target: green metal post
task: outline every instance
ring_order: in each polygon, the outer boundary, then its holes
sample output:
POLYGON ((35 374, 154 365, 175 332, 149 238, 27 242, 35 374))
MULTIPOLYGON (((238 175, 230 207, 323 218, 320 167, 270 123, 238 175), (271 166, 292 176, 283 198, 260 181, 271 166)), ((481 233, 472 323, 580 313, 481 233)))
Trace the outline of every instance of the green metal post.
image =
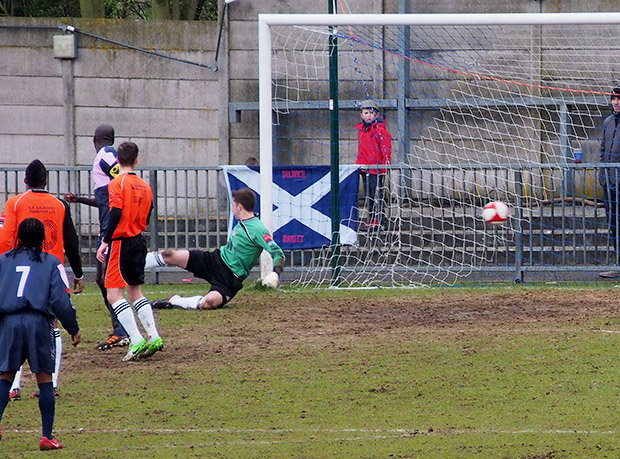
MULTIPOLYGON (((339 184, 339 115, 338 92, 338 66, 337 39, 335 35, 330 34, 329 39, 329 79, 330 101, 329 105, 330 113, 330 142, 331 164, 331 204, 332 226, 332 258, 331 262, 332 272, 332 285, 338 285, 341 281, 340 276, 341 272, 340 255, 341 246, 339 229, 340 227, 339 184)), ((333 0, 328 0, 329 6, 329 14, 336 14, 336 9, 333 0)), ((333 32, 334 28, 330 26, 330 31, 333 32)))

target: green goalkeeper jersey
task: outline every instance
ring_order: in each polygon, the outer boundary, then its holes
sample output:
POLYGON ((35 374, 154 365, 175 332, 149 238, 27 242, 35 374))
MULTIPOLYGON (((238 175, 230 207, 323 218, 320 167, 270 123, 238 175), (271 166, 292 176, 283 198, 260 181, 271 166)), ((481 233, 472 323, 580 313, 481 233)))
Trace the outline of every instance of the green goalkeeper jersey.
POLYGON ((283 269, 285 261, 285 256, 282 250, 273 240, 270 234, 265 226, 257 216, 243 221, 238 221, 233 229, 232 234, 226 245, 220 247, 220 254, 223 261, 239 279, 243 280, 248 277, 251 269, 256 263, 262 251, 265 250, 272 256, 274 263, 274 268, 283 269))

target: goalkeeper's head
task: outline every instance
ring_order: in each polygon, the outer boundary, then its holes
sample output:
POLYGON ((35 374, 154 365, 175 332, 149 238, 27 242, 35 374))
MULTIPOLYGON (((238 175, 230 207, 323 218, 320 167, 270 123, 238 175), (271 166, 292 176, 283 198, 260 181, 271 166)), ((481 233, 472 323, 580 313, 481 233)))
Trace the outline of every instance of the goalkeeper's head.
POLYGON ((238 204, 242 206, 244 210, 252 213, 256 204, 256 196, 250 188, 246 187, 239 190, 232 191, 233 204, 238 204))

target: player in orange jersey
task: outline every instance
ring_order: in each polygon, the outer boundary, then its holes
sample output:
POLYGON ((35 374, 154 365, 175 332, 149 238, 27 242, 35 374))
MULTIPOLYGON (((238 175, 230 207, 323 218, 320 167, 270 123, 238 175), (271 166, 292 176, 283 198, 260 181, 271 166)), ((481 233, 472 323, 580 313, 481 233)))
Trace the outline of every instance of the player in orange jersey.
MULTIPOLYGON (((35 159, 27 166, 24 181, 28 190, 7 200, 0 218, 0 254, 8 251, 14 248, 17 242, 17 235, 19 224, 24 220, 31 217, 40 220, 45 226, 45 239, 43 243, 43 251, 56 256, 62 261, 66 255, 73 272, 73 293, 80 293, 83 289, 84 283, 79 248, 79 241, 67 202, 52 195, 46 190, 47 182, 47 171, 41 160, 35 159)), ((56 351, 55 368, 53 375, 53 387, 57 396, 62 349, 62 341, 59 329, 55 327, 54 331, 56 351)), ((19 399, 21 375, 18 371, 11 392, 12 400, 19 399)))
POLYGON ((141 286, 144 282, 144 268, 147 251, 146 242, 142 232, 147 226, 152 208, 152 192, 148 184, 134 172, 138 159, 138 146, 132 142, 124 142, 118 147, 117 156, 119 167, 119 175, 108 184, 110 212, 108 218, 108 226, 97 252, 97 258, 103 263, 108 256, 105 285, 109 301, 131 341, 130 348, 123 361, 135 360, 149 356, 163 348, 163 342, 157 330, 151 304, 143 295, 141 286), (129 302, 124 297, 125 286, 128 295, 146 332, 149 336, 149 340, 144 339, 139 329, 129 302))

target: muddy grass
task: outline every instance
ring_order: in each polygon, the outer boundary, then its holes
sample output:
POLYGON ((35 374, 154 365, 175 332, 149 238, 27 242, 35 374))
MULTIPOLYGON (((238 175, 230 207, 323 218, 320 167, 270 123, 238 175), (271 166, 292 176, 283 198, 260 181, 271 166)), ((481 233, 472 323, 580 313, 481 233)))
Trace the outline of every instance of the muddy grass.
MULTIPOLYGON (((237 354, 246 355, 264 352, 285 352, 304 346, 322 348, 340 345, 368 337, 379 337, 384 340, 399 340, 399 335, 420 332, 449 332, 453 330, 510 327, 536 322, 577 322, 590 319, 620 317, 619 292, 606 288, 562 289, 489 289, 491 290, 447 289, 437 292, 402 292, 396 295, 376 293, 344 293, 331 296, 321 293, 279 293, 250 291, 240 295, 227 307, 214 311, 156 310, 166 350, 150 363, 166 365, 172 361, 177 365, 192 364, 225 355, 231 358, 237 354)), ((88 342, 67 359, 65 368, 70 371, 94 370, 98 367, 127 367, 117 358, 110 358, 110 354, 122 355, 125 351, 117 348, 109 352, 92 352, 92 342, 88 342)))

